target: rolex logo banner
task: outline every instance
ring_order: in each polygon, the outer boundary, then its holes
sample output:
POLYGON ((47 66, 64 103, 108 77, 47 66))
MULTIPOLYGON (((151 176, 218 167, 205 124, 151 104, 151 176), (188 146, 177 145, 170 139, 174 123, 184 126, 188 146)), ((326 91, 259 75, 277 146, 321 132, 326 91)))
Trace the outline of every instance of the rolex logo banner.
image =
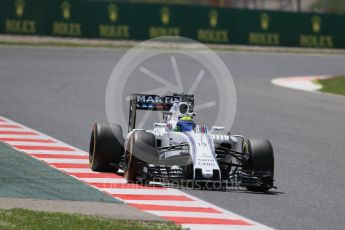
POLYGON ((45 17, 46 2, 42 2, 42 0, 0 0, 0 32, 3 33, 13 34, 36 35, 46 35, 48 31, 45 30, 46 23, 44 23, 45 17))
POLYGON ((334 15, 307 13, 297 13, 233 9, 212 7, 174 5, 154 4, 124 3, 109 0, 105 1, 80 0, 0 0, 0 34, 40 35, 66 37, 80 37, 87 38, 144 40, 160 36, 185 36, 205 43, 250 45, 261 46, 283 46, 329 48, 345 48, 345 32, 342 28, 345 23, 345 15, 334 15))

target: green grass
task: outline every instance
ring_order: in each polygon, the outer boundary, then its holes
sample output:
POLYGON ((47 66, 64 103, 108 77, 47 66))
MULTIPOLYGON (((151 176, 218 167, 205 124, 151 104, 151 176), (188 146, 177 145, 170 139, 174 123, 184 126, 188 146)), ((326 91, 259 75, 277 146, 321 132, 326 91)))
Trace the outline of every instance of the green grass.
POLYGON ((337 94, 345 95, 345 76, 337 76, 327 79, 318 80, 317 82, 322 85, 322 89, 320 91, 337 94))
POLYGON ((46 212, 32 211, 24 209, 12 209, 6 210, 0 209, 0 229, 12 230, 13 229, 20 229, 37 230, 41 229, 58 230, 58 229, 65 230, 73 230, 96 229, 105 230, 109 229, 130 230, 141 230, 145 229, 156 230, 174 230, 181 229, 180 227, 171 223, 148 222, 138 221, 117 220, 101 217, 84 215, 46 212))

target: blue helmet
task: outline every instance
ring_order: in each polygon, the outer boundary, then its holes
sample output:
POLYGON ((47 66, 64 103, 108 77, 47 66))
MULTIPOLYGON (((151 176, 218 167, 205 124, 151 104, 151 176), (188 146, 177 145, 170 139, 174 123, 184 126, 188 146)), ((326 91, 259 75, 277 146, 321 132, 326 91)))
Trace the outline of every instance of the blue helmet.
POLYGON ((191 117, 189 117, 185 116, 187 117, 182 117, 177 123, 176 125, 178 130, 182 132, 186 132, 191 131, 195 128, 195 124, 191 117))

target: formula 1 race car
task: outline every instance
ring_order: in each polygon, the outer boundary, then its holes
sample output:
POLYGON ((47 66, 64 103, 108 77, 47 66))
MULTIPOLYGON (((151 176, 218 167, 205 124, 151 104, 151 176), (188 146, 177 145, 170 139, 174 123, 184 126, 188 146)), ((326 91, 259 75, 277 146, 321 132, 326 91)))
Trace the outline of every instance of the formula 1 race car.
POLYGON ((194 95, 178 94, 162 97, 155 95, 131 94, 128 133, 124 139, 121 126, 116 124, 95 124, 91 136, 89 156, 91 170, 120 173, 122 170, 128 182, 135 183, 149 183, 153 181, 163 183, 176 183, 185 184, 191 182, 199 187, 210 184, 220 184, 222 188, 237 186, 244 187, 251 191, 258 191, 263 192, 273 188, 274 174, 274 156, 271 144, 268 140, 247 139, 240 135, 232 135, 222 127, 216 126, 208 127, 194 123, 193 118, 196 114, 194 112, 194 95), (159 123, 154 123, 153 130, 135 129, 137 110, 161 111, 164 119, 159 123))

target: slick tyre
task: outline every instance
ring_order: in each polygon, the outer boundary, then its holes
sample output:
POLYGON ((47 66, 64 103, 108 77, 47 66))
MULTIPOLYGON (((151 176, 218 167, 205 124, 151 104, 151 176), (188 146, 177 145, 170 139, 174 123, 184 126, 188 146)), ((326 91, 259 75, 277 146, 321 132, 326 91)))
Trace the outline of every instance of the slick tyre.
POLYGON ((253 170, 258 173, 263 175, 264 185, 258 187, 256 186, 252 186, 246 187, 249 191, 253 191, 264 192, 268 191, 273 186, 274 168, 274 156, 273 149, 271 143, 267 140, 260 140, 250 139, 247 144, 249 156, 249 162, 247 169, 253 170))
POLYGON ((95 124, 92 131, 90 143, 89 154, 89 158, 90 166, 93 171, 106 172, 117 172, 117 168, 111 165, 112 164, 117 165, 120 161, 124 152, 123 143, 124 142, 123 137, 122 130, 121 126, 114 124, 95 124))
POLYGON ((130 137, 127 144, 126 153, 126 157, 127 169, 125 173, 125 177, 128 182, 133 183, 137 183, 141 182, 146 183, 146 179, 147 178, 143 177, 142 167, 148 164, 157 164, 159 158, 159 154, 156 147, 156 140, 154 135, 145 131, 135 131, 130 137))

